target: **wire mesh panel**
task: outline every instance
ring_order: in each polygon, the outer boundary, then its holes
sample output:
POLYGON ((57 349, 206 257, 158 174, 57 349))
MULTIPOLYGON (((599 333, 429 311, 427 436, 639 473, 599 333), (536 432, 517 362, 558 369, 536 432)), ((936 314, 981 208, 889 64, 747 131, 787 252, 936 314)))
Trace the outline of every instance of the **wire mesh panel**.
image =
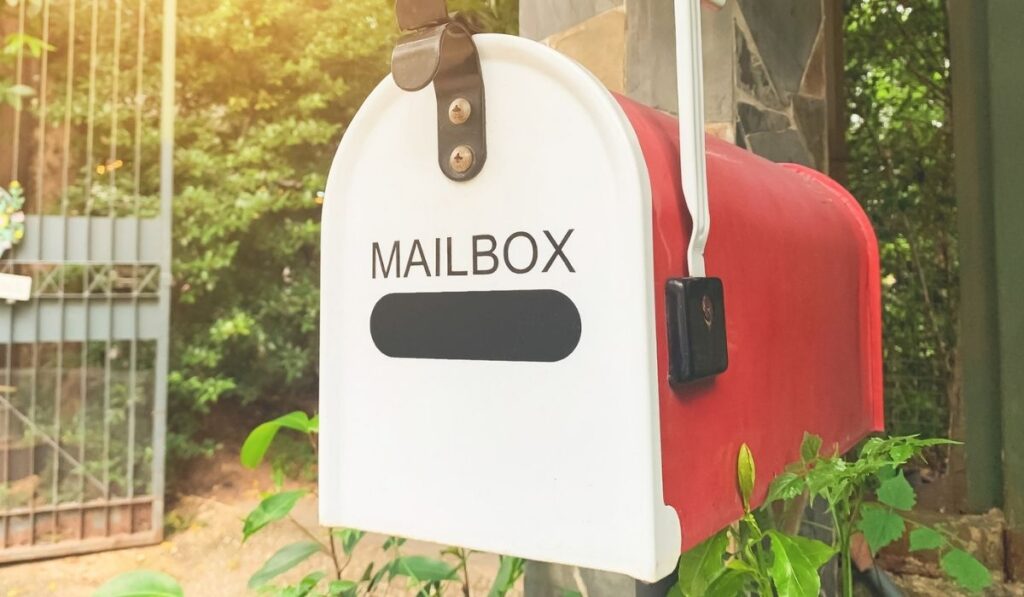
POLYGON ((170 261, 170 223, 174 34, 174 0, 10 0, 0 7, 0 40, 5 40, 8 60, 0 63, 0 87, 6 103, 0 110, 0 187, 24 197, 23 213, 0 213, 0 238, 13 217, 21 223, 16 245, 1 256, 0 273, 32 278, 29 300, 0 302, 0 563, 160 541, 162 534, 170 261))

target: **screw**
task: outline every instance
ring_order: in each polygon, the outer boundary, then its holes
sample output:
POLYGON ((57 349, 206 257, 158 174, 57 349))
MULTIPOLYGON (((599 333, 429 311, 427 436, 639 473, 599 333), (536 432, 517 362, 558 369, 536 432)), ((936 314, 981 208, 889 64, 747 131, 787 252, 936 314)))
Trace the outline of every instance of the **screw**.
POLYGON ((450 157, 449 163, 452 169, 457 173, 462 174, 466 172, 473 166, 474 160, 474 154, 472 148, 466 145, 460 145, 453 150, 450 157))
POLYGON ((701 304, 705 323, 709 328, 712 324, 714 315, 714 306, 709 296, 706 295, 702 297, 702 302, 701 304))
POLYGON ((463 124, 468 121, 472 112, 472 107, 469 101, 460 97, 451 102, 449 109, 449 118, 452 124, 459 125, 463 124))

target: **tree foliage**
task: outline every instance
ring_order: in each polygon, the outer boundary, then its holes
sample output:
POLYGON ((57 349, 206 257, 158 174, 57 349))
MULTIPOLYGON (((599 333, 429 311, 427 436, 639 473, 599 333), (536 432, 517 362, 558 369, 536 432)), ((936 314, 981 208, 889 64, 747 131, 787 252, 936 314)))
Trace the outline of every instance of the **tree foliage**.
MULTIPOLYGON (((273 407, 273 402, 315 395, 317 382, 319 235, 320 201, 330 163, 347 125, 369 92, 388 75, 390 57, 398 31, 391 0, 305 0, 299 3, 276 0, 177 1, 177 31, 173 225, 173 289, 170 391, 170 447, 173 455, 186 456, 206 451, 214 442, 197 442, 203 417, 218 400, 273 407)), ((42 51, 53 50, 48 66, 47 125, 53 132, 50 148, 56 147, 65 126, 69 127, 68 186, 66 197, 56 183, 44 193, 43 212, 73 215, 154 217, 159 209, 159 184, 162 2, 150 0, 128 1, 100 10, 98 3, 52 4, 48 14, 39 0, 26 0, 25 29, 30 35, 0 34, 0 102, 29 105, 22 115, 24 130, 35 130, 41 99, 31 86, 15 85, 15 54, 37 61, 42 51), (49 18, 49 46, 38 39, 44 19, 49 18), (136 144, 135 115, 142 120, 136 144), (137 190, 133 169, 139 167, 137 190)), ((517 31, 517 0, 451 0, 450 7, 480 31, 517 31)), ((0 4, 1 17, 17 20, 17 9, 0 4)), ((61 180, 59 159, 47 171, 48 179, 61 180)), ((29 157, 36 152, 27 136, 20 152, 29 157)), ((28 175, 31 160, 25 158, 19 174, 28 175)), ((31 185, 35 176, 20 176, 31 185)))
POLYGON ((316 388, 319 242, 319 193, 323 188, 330 161, 346 126, 365 96, 386 74, 395 31, 389 5, 375 0, 317 1, 298 4, 276 0, 238 0, 214 3, 186 0, 178 3, 178 113, 176 121, 176 192, 174 213, 175 295, 171 389, 177 415, 172 428, 186 434, 199 415, 226 395, 244 403, 309 394, 316 388))
MULTIPOLYGON (((246 404, 313 395, 317 382, 319 192, 323 189, 330 161, 350 119, 371 89, 387 75, 389 57, 397 34, 390 0, 309 0, 298 4, 274 0, 178 1, 174 306, 172 314, 171 437, 176 453, 194 452, 197 423, 213 404, 226 398, 246 404)), ((868 210, 879 236, 884 277, 886 379, 890 422, 896 432, 940 435, 946 432, 949 400, 959 397, 956 369, 958 286, 950 111, 951 97, 944 0, 847 0, 846 30, 849 184, 868 210)), ((72 116, 72 180, 68 213, 153 213, 157 204, 160 35, 159 3, 148 2, 145 54, 140 200, 132 206, 131 147, 135 58, 132 27, 139 4, 124 2, 121 91, 116 98, 108 80, 114 47, 106 11, 97 45, 100 68, 93 121, 106 124, 117 109, 121 128, 113 134, 98 125, 91 153, 85 148, 88 92, 90 3, 79 3, 72 116), (92 175, 90 166, 101 165, 114 138, 128 163, 120 177, 92 175)), ((449 0, 449 5, 483 30, 516 32, 517 0, 449 0)), ((63 86, 67 40, 66 21, 57 11, 52 21, 49 118, 57 129, 65 113, 63 86)), ((29 31, 39 31, 39 4, 30 2, 29 31)), ((4 57, 0 77, 10 90, 12 60, 4 57)), ((5 36, 5 48, 22 43, 5 36)))
MULTIPOLYGON (((312 0, 299 4, 277 0, 234 0, 212 3, 195 0, 179 0, 177 149, 176 153, 174 363, 171 377, 174 421, 181 449, 197 447, 189 439, 198 415, 225 396, 245 403, 314 394, 317 382, 319 235, 319 199, 334 152, 347 125, 366 96, 388 73, 390 55, 397 33, 391 2, 376 0, 312 0)), ((468 12, 481 27, 491 30, 514 30, 517 3, 504 0, 460 0, 451 8, 468 12)))
POLYGON ((850 150, 849 181, 852 192, 863 201, 879 237, 883 274, 886 383, 888 417, 894 433, 946 434, 949 399, 957 399, 957 313, 959 302, 955 199, 953 185, 950 75, 945 0, 852 0, 848 5, 845 36, 847 106, 851 121, 847 141, 850 150))

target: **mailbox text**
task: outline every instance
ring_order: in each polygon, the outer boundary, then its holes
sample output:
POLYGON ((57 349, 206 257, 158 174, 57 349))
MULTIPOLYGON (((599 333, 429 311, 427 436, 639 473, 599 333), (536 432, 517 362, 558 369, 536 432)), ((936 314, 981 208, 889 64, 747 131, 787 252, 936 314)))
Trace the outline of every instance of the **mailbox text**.
POLYGON ((372 278, 407 278, 413 276, 435 277, 448 276, 491 275, 503 268, 515 274, 526 274, 536 270, 546 273, 557 267, 572 273, 576 271, 566 252, 566 247, 575 229, 570 229, 563 234, 556 235, 547 230, 537 236, 525 231, 518 231, 501 240, 490 234, 475 235, 468 239, 438 238, 427 240, 415 239, 410 242, 395 241, 390 244, 373 242, 371 251, 372 265, 372 278))

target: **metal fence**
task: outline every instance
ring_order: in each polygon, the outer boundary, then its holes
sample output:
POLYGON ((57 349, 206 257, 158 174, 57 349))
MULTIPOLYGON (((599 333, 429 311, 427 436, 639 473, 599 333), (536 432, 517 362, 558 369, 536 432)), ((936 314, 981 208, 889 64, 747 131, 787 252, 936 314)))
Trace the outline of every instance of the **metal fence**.
POLYGON ((0 36, 30 35, 43 45, 22 44, 0 72, 20 88, 23 106, 0 108, 0 186, 20 186, 25 196, 24 239, 0 259, 0 272, 32 277, 31 299, 0 304, 0 563, 156 542, 162 539, 169 302, 173 124, 174 0, 20 0, 0 9, 0 36))

